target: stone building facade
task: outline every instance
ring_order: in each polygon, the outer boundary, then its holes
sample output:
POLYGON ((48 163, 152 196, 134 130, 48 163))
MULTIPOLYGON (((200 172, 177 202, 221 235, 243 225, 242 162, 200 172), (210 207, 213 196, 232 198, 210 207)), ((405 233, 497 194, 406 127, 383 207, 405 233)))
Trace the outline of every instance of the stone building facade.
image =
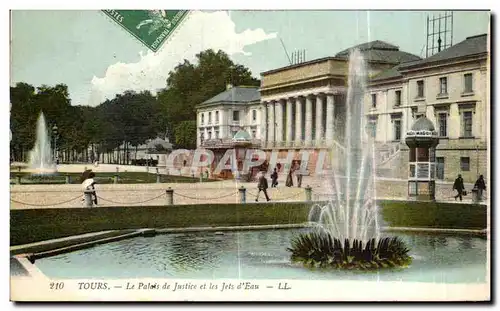
POLYGON ((314 60, 261 73, 262 78, 260 92, 260 97, 263 114, 262 133, 262 147, 270 152, 274 150, 279 150, 281 159, 285 158, 290 150, 296 151, 297 156, 295 160, 300 161, 299 150, 310 149, 313 155, 309 157, 308 170, 313 172, 320 150, 332 150, 331 157, 341 157, 344 141, 344 128, 345 124, 347 87, 349 64, 348 60, 351 49, 357 49, 362 53, 366 63, 368 74, 372 76, 394 67, 403 62, 421 60, 418 56, 402 51, 396 46, 380 41, 373 41, 339 52, 333 57, 328 57, 314 60))
POLYGON ((225 91, 202 103, 197 106, 197 126, 198 132, 197 143, 197 147, 230 143, 235 134, 241 129, 247 131, 251 136, 255 144, 260 144, 262 132, 261 134, 262 113, 260 103, 260 98, 259 89, 255 87, 236 86, 228 85, 225 91))
MULTIPOLYGON (((228 149, 238 149, 238 142, 234 142, 238 134, 246 133, 246 148, 261 148, 262 134, 261 130, 262 116, 259 88, 255 87, 236 86, 228 85, 225 91, 202 103, 197 106, 197 128, 198 132, 197 141, 197 148, 203 148, 213 152, 214 158, 211 167, 212 174, 216 170, 217 166, 224 156, 228 149)), ((223 170, 215 177, 226 178, 232 178, 234 175, 234 170, 223 170)), ((242 157, 238 153, 237 158, 242 157)))
POLYGON ((368 120, 376 124, 376 140, 381 144, 392 144, 395 150, 401 150, 381 168, 392 177, 407 178, 407 149, 404 143, 405 134, 419 116, 424 115, 433 122, 438 132, 440 141, 436 152, 437 162, 436 177, 442 180, 452 180, 460 173, 466 182, 474 182, 481 173, 486 176, 489 169, 487 156, 489 132, 489 47, 487 34, 470 37, 426 59, 400 64, 371 78, 366 96, 365 112, 368 120))
POLYGON ((197 106, 198 145, 221 152, 233 147, 231 140, 238 130, 242 129, 248 132, 252 138, 252 148, 260 148, 269 153, 278 152, 278 161, 285 164, 294 160, 300 162, 300 151, 304 149, 312 151, 308 161, 308 171, 314 172, 319 153, 326 149, 332 158, 342 158, 344 135, 349 58, 352 49, 358 49, 364 55, 369 79, 364 104, 365 122, 375 124, 378 175, 383 177, 408 178, 408 149, 405 143, 405 134, 419 117, 424 115, 433 122, 440 135, 437 150, 437 179, 452 180, 460 173, 466 182, 472 182, 481 174, 486 175, 488 171, 489 103, 489 39, 487 35, 472 36, 426 59, 400 50, 397 46, 381 41, 368 42, 337 53, 334 57, 321 58, 268 71, 261 74, 261 88, 234 86, 197 106), (287 158, 289 151, 296 151, 293 159, 287 158))

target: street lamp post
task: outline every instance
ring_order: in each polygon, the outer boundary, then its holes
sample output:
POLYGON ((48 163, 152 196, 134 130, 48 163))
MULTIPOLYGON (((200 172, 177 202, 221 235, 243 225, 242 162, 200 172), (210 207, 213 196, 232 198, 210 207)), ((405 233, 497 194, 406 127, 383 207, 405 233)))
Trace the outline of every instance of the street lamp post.
POLYGON ((476 178, 478 178, 479 174, 479 144, 476 144, 476 164, 477 174, 476 178))
MULTIPOLYGON (((204 137, 203 133, 200 133, 200 148, 203 148, 204 141, 204 137)), ((203 171, 201 167, 200 166, 199 179, 201 183, 203 180, 203 171)))
POLYGON ((57 144, 58 132, 58 128, 56 124, 54 124, 53 128, 52 126, 52 130, 54 141, 54 152, 53 156, 54 158, 54 162, 57 162, 57 144))

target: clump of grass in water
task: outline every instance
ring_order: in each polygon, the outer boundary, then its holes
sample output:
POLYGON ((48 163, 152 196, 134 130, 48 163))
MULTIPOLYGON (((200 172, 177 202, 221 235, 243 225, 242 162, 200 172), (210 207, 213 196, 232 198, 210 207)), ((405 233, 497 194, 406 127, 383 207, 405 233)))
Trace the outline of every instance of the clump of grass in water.
POLYGON ((292 262, 302 263, 304 266, 314 268, 327 268, 353 270, 375 270, 387 268, 395 268, 406 267, 410 265, 412 261, 412 257, 408 255, 409 251, 402 239, 395 237, 387 237, 379 240, 371 239, 364 245, 362 241, 356 240, 351 241, 346 238, 343 245, 339 239, 333 237, 328 233, 318 232, 302 233, 291 241, 291 247, 286 249, 292 253, 291 258, 292 262))

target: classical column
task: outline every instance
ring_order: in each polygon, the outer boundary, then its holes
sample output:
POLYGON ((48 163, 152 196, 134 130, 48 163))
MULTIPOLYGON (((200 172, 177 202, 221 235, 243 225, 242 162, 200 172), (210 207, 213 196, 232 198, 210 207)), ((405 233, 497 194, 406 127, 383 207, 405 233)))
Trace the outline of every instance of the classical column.
POLYGON ((292 115, 293 103, 291 99, 292 98, 288 98, 286 104, 286 143, 287 145, 292 143, 293 139, 292 133, 293 127, 292 122, 293 122, 292 118, 294 117, 292 115))
POLYGON ((225 112, 222 108, 220 111, 219 109, 219 118, 218 122, 219 130, 219 138, 221 138, 221 139, 226 137, 226 130, 227 122, 225 122, 225 112))
POLYGON ((303 102, 301 97, 297 97, 295 101, 295 140, 296 146, 301 146, 302 138, 302 110, 303 102))
POLYGON ((268 127, 267 120, 267 102, 262 102, 261 108, 260 121, 260 131, 261 129, 260 135, 261 143, 262 147, 265 147, 267 143, 267 125, 268 127))
POLYGON ((275 121, 274 106, 274 102, 268 102, 267 106, 268 110, 268 138, 267 143, 269 144, 273 144, 275 141, 275 134, 274 136, 275 130, 275 121))
POLYGON ((324 95, 320 94, 316 97, 316 130, 315 134, 316 145, 320 145, 323 138, 324 138, 323 119, 323 96, 324 95))
POLYGON ((334 95, 332 94, 327 94, 326 103, 326 140, 328 145, 331 145, 333 141, 334 137, 334 115, 335 111, 334 100, 334 95))
POLYGON ((309 147, 312 143, 312 119, 313 115, 312 110, 312 96, 314 95, 308 95, 306 98, 305 122, 305 145, 309 147))
POLYGON ((275 139, 278 144, 280 144, 283 140, 283 100, 279 100, 275 102, 275 110, 276 108, 275 114, 276 130, 275 139))

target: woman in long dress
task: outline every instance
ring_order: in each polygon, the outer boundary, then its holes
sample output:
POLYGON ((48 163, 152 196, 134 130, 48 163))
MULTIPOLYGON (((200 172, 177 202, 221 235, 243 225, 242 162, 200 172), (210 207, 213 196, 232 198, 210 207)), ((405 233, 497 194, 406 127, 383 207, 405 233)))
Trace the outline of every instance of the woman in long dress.
POLYGON ((93 207, 93 206, 98 204, 97 197, 94 186, 96 183, 94 179, 95 175, 95 173, 90 170, 86 170, 82 175, 81 180, 83 180, 82 183, 83 197, 84 205, 88 207, 93 207))
POLYGON ((293 182, 292 173, 293 173, 292 169, 290 169, 287 176, 286 182, 286 186, 289 187, 293 187, 293 182))

